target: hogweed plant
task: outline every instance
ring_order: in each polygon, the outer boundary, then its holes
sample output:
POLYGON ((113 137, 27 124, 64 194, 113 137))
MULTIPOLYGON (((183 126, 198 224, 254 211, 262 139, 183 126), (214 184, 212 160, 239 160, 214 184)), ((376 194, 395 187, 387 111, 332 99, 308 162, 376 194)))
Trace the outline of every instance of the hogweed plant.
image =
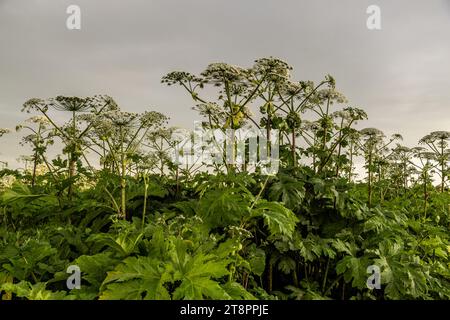
POLYGON ((421 139, 419 143, 426 145, 434 155, 434 159, 438 164, 438 173, 441 179, 440 190, 442 194, 445 189, 448 173, 449 175, 449 168, 448 164, 450 157, 450 151, 449 147, 450 139, 450 131, 434 131, 421 139))
POLYGON ((432 162, 435 158, 435 153, 428 151, 423 147, 416 147, 412 149, 414 155, 414 159, 419 161, 410 161, 411 165, 418 169, 419 177, 419 181, 421 181, 423 185, 423 198, 424 202, 423 207, 423 218, 425 221, 427 214, 428 206, 428 202, 430 195, 430 187, 432 180, 432 171, 436 168, 437 164, 432 162))
MULTIPOLYGON (((291 79, 291 66, 282 60, 270 57, 256 60, 252 67, 246 68, 220 63, 212 63, 198 76, 182 71, 172 72, 162 78, 162 82, 168 85, 180 85, 190 94, 196 104, 194 108, 206 119, 204 126, 211 129, 239 129, 249 124, 258 129, 266 130, 266 138, 269 143, 273 140, 271 131, 275 129, 281 133, 276 139, 283 143, 287 140, 290 151, 290 163, 295 166, 298 162, 298 155, 297 139, 301 134, 301 114, 307 111, 319 115, 320 119, 321 130, 315 133, 321 137, 322 147, 313 151, 321 158, 320 169, 326 165, 346 135, 342 133, 359 120, 365 119, 365 115, 362 110, 348 108, 347 114, 355 118, 345 122, 346 126, 341 128, 339 135, 339 139, 328 148, 329 131, 333 125, 330 113, 330 108, 333 103, 345 103, 345 97, 335 90, 335 80, 329 75, 317 85, 310 81, 295 81, 291 79), (217 89, 216 100, 209 100, 201 91, 208 86, 217 89)), ((228 171, 236 169, 234 163, 228 164, 224 161, 228 171)), ((235 151, 237 147, 233 145, 230 149, 235 151)), ((236 158, 234 153, 230 159, 236 158)), ((212 144, 219 144, 216 140, 212 144)))
POLYGON ((98 96, 82 98, 76 97, 57 96, 56 98, 51 98, 47 100, 37 99, 31 99, 24 103, 22 110, 29 113, 33 111, 37 111, 41 113, 54 129, 57 136, 61 139, 65 146, 63 152, 68 155, 68 191, 69 199, 72 195, 73 187, 73 181, 75 177, 76 169, 76 165, 80 158, 84 157, 83 148, 83 139, 92 127, 89 125, 84 128, 79 128, 78 115, 81 113, 90 112, 97 115, 108 110, 115 110, 117 107, 116 103, 109 96, 98 96), (52 118, 49 109, 70 113, 70 119, 68 123, 58 125, 52 118))
POLYGON ((375 128, 366 128, 361 130, 360 131, 361 139, 359 143, 359 147, 364 153, 365 160, 366 164, 365 166, 367 171, 367 184, 368 204, 370 208, 372 205, 373 185, 374 179, 373 181, 374 172, 380 169, 381 163, 387 158, 386 152, 389 152, 388 146, 392 144, 394 141, 402 139, 401 135, 397 134, 392 135, 390 139, 386 141, 384 133, 380 130, 375 128))
POLYGON ((120 217, 128 219, 126 207, 126 192, 127 176, 130 170, 131 159, 140 149, 150 133, 163 127, 167 122, 168 118, 160 113, 152 111, 141 114, 125 112, 119 110, 115 110, 84 118, 88 123, 88 127, 93 128, 93 135, 89 136, 90 141, 101 148, 100 154, 103 154, 103 160, 106 164, 106 155, 108 155, 113 168, 118 174, 120 178, 120 207, 118 209, 120 217))
POLYGON ((45 154, 49 146, 54 144, 54 129, 50 129, 50 122, 44 116, 36 116, 30 118, 23 123, 16 126, 16 132, 19 132, 23 130, 27 130, 31 133, 22 138, 22 145, 26 145, 29 144, 32 148, 33 153, 31 160, 33 164, 31 182, 31 186, 35 187, 37 170, 39 164, 44 163, 47 167, 49 172, 53 174, 53 171, 49 162, 46 158, 45 154))

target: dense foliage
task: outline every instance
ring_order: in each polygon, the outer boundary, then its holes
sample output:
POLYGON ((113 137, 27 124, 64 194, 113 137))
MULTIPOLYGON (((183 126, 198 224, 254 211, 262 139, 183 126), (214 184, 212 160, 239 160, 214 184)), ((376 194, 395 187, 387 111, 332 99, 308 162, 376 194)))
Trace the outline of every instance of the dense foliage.
MULTIPOLYGON (((0 296, 4 299, 450 299, 450 238, 449 151, 450 131, 435 131, 421 139, 419 147, 409 148, 400 144, 401 135, 387 136, 375 128, 355 130, 355 124, 367 118, 364 110, 348 106, 346 98, 336 90, 334 79, 329 75, 321 82, 293 81, 289 64, 274 58, 256 60, 250 69, 220 63, 211 64, 199 75, 175 71, 163 77, 163 83, 182 87, 192 97, 195 111, 203 118, 202 127, 206 129, 238 129, 250 125, 263 130, 271 140, 275 129, 281 154, 278 174, 266 175, 248 160, 208 164, 200 162, 177 164, 172 155, 181 141, 177 130, 168 126, 168 117, 155 111, 138 114, 122 111, 110 96, 97 96, 84 98, 59 96, 51 99, 31 99, 24 104, 23 111, 32 112, 34 117, 15 128, 26 133, 21 143, 33 149, 31 155, 24 157, 27 168, 20 170, 2 169, 0 192, 0 296), (82 273, 81 289, 68 290, 66 283, 68 266, 77 265, 82 273), (369 289, 367 268, 372 264, 380 268, 381 289, 369 289), (50 149, 62 146, 62 153, 51 159, 50 149), (68 122, 58 123, 65 114, 68 122), (359 171, 357 161, 364 163, 359 171)), ((0 137, 9 132, 1 129, 0 137)))

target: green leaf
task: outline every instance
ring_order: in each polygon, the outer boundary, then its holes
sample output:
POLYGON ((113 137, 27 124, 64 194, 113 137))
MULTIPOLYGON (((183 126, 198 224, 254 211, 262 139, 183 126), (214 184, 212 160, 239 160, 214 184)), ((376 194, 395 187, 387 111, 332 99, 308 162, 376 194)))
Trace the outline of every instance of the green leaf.
POLYGON ((106 289, 101 292, 100 300, 113 300, 130 299, 141 300, 170 299, 170 296, 164 284, 170 281, 171 277, 164 265, 156 260, 148 257, 130 257, 126 259, 112 271, 109 272, 102 286, 106 289))
POLYGON ((249 210, 248 209, 249 202, 242 197, 240 189, 231 188, 226 189, 208 191, 199 202, 199 216, 213 228, 226 226, 236 224, 240 221, 241 217, 248 215, 249 210))
POLYGON ((266 255, 264 250, 257 248, 255 244, 252 244, 248 249, 248 257, 247 259, 250 265, 252 273, 256 275, 261 277, 265 270, 266 262, 266 255))
POLYGON ((274 235, 283 235, 291 237, 295 230, 296 225, 299 221, 299 220, 292 211, 284 207, 281 203, 273 202, 269 202, 264 200, 260 200, 257 204, 252 212, 252 217, 262 217, 271 234, 274 235))
POLYGON ((282 272, 287 275, 289 274, 296 269, 296 261, 289 257, 282 257, 279 261, 278 265, 278 269, 282 272))
POLYGON ((175 291, 172 298, 179 300, 201 300, 207 297, 216 300, 232 300, 231 296, 220 286, 218 282, 212 280, 204 277, 197 277, 192 279, 186 276, 183 280, 181 285, 175 291))
POLYGON ((369 261, 367 257, 363 257, 359 258, 351 256, 347 256, 338 262, 336 266, 336 270, 337 274, 344 274, 344 279, 347 283, 351 281, 353 286, 360 289, 363 289, 367 287, 366 283, 369 276, 370 276, 367 272, 367 268, 369 265, 369 261))
POLYGON ((241 285, 235 282, 227 282, 226 284, 222 285, 222 287, 233 300, 257 300, 255 296, 254 296, 250 293, 241 285))
POLYGON ((190 255, 187 251, 187 247, 183 240, 174 238, 173 243, 174 245, 171 251, 172 268, 174 281, 181 281, 181 285, 176 289, 173 295, 173 299, 188 299, 188 300, 209 298, 214 299, 231 299, 227 292, 220 286, 217 280, 230 274, 227 267, 230 263, 230 259, 223 258, 211 253, 209 254, 198 252, 194 255, 190 255))
POLYGON ((2 202, 5 204, 11 204, 15 202, 22 201, 32 201, 36 199, 40 199, 47 202, 52 205, 58 204, 58 200, 55 196, 44 194, 33 194, 29 188, 24 184, 20 182, 15 182, 12 187, 4 191, 1 197, 2 202))
POLYGON ((305 195, 305 189, 303 184, 293 177, 281 173, 277 176, 279 180, 272 185, 269 190, 269 199, 273 201, 279 201, 283 203, 287 208, 294 210, 299 208, 302 202, 305 195))
POLYGON ((97 288, 99 288, 103 282, 107 274, 107 272, 113 270, 115 265, 117 264, 117 260, 111 257, 109 253, 101 253, 96 255, 90 256, 85 255, 80 257, 76 260, 76 264, 80 269, 85 280, 97 288))
POLYGON ((8 293, 12 293, 21 298, 25 298, 29 300, 62 300, 66 299, 66 293, 62 291, 54 292, 46 289, 46 283, 39 282, 33 285, 26 281, 22 281, 17 284, 7 283, 0 286, 0 291, 4 291, 8 293))

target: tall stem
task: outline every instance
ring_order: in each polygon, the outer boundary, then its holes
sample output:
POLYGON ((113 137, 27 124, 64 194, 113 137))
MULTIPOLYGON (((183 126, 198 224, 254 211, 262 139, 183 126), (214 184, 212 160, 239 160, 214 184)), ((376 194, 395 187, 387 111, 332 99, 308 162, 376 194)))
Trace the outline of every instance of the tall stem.
POLYGON ((353 158, 353 142, 351 142, 350 145, 350 152, 349 167, 348 178, 348 182, 351 183, 352 181, 352 174, 353 158))
POLYGON ((73 185, 72 178, 74 177, 75 173, 75 167, 76 161, 75 157, 76 147, 76 114, 74 110, 72 113, 72 135, 70 143, 71 143, 71 148, 69 156, 69 179, 70 181, 68 189, 68 195, 70 199, 72 197, 73 189, 73 185))
POLYGON ((369 154, 368 165, 368 203, 369 209, 372 205, 372 167, 372 153, 370 150, 369 154))
POLYGON ((121 215, 126 219, 128 219, 126 211, 126 177, 125 179, 126 171, 126 159, 124 147, 124 136, 123 129, 124 128, 120 127, 120 139, 121 143, 120 147, 121 155, 120 154, 121 162, 121 170, 120 174, 121 184, 121 215))
POLYGON ((444 191, 445 185, 445 172, 444 147, 444 141, 442 138, 441 143, 441 193, 445 192, 444 191))
POLYGON ((291 148, 293 162, 293 166, 295 167, 297 166, 296 151, 296 137, 295 130, 293 127, 292 132, 292 150, 291 148))
POLYGON ((427 213, 427 208, 428 194, 427 185, 428 179, 427 172, 427 168, 425 168, 424 173, 424 177, 423 175, 424 181, 424 221, 425 221, 427 213))
POLYGON ((147 209, 147 205, 148 189, 148 178, 146 173, 143 174, 144 186, 144 202, 143 206, 142 223, 142 229, 144 229, 146 213, 147 209))
POLYGON ((39 124, 38 131, 36 136, 35 149, 33 161, 34 162, 33 165, 32 182, 31 184, 33 188, 35 185, 36 175, 38 159, 39 154, 40 138, 41 130, 42 126, 43 125, 39 124))
POLYGON ((328 257, 325 273, 322 285, 322 292, 325 293, 325 288, 327 280, 329 268, 330 262, 330 258, 328 257))

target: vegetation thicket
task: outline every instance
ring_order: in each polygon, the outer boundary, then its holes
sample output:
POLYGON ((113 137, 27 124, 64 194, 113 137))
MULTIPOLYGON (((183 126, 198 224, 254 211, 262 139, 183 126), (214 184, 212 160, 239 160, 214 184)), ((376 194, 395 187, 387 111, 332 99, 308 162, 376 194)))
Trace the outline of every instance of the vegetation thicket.
MULTIPOLYGON (((356 129, 355 124, 368 118, 361 108, 349 106, 346 97, 336 89, 335 79, 328 75, 319 83, 291 79, 292 66, 273 57, 256 60, 252 67, 244 68, 223 63, 212 63, 199 75, 177 70, 163 77, 162 82, 186 91, 202 121, 202 128, 224 131, 252 126, 264 132, 268 141, 279 145, 279 172, 267 176, 246 157, 241 162, 235 161, 237 145, 226 146, 211 135, 209 144, 233 150, 231 161, 177 163, 173 157, 183 139, 176 128, 168 127, 168 117, 154 110, 139 114, 122 111, 110 96, 34 98, 24 103, 23 112, 33 113, 31 118, 15 128, 24 134, 21 144, 31 147, 26 170, 1 169, 0 191, 0 299, 359 299, 450 299, 450 200, 449 189, 450 131, 435 131, 424 136, 416 147, 403 146, 401 135, 387 136, 376 128, 356 129), (68 290, 66 269, 73 265, 81 268, 81 289, 68 290), (368 266, 377 266, 380 271, 381 289, 368 289, 368 266), (64 147, 56 157, 50 156, 49 149, 64 147), (364 162, 363 172, 358 174, 354 164, 364 162)), ((1 128, 0 138, 10 132, 1 128)), ((249 150, 249 139, 243 142, 249 150)))

